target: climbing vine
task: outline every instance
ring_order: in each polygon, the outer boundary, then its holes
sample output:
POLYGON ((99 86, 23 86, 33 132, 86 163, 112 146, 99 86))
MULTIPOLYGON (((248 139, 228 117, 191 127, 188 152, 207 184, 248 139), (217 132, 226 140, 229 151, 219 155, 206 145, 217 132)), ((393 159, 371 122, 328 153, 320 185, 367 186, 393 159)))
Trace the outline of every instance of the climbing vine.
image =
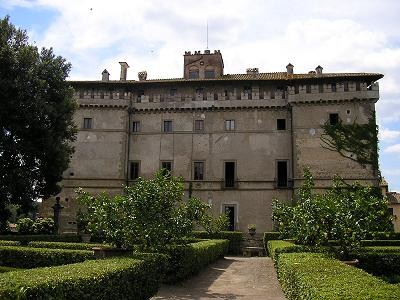
POLYGON ((376 121, 375 112, 372 112, 371 116, 366 124, 359 124, 355 123, 349 124, 343 124, 341 120, 336 124, 332 125, 327 122, 321 127, 325 132, 321 135, 322 147, 329 150, 338 152, 342 156, 358 163, 363 166, 369 165, 373 168, 374 175, 380 178, 380 174, 378 160, 378 128, 376 121))

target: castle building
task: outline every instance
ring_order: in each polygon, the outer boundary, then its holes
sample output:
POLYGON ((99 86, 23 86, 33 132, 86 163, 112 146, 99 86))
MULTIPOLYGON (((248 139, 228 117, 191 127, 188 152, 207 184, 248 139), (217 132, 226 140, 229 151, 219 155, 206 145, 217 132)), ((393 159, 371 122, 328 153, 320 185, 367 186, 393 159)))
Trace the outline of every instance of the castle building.
MULTIPOLYGON (((215 215, 228 213, 231 230, 246 230, 249 224, 255 224, 259 232, 273 229, 271 205, 274 198, 290 202, 296 189, 302 182, 304 167, 310 167, 315 179, 316 188, 323 189, 331 185, 333 175, 338 174, 349 181, 359 181, 370 184, 377 184, 378 178, 370 167, 363 167, 359 164, 321 146, 322 125, 326 123, 367 123, 375 109, 375 103, 379 97, 379 87, 377 81, 384 75, 373 73, 325 73, 320 65, 308 73, 294 73, 294 65, 288 64, 285 72, 262 73, 256 68, 250 68, 243 74, 224 74, 224 64, 221 51, 185 52, 184 59, 183 78, 148 80, 146 71, 138 73, 138 80, 127 80, 128 63, 121 62, 120 80, 110 80, 107 70, 103 71, 101 80, 89 81, 71 81, 79 107, 75 115, 75 121, 79 129, 72 159, 69 168, 65 171, 62 183, 63 189, 59 196, 63 207, 61 214, 63 231, 73 231, 76 227, 76 207, 74 190, 79 186, 92 193, 107 191, 113 194, 121 193, 123 185, 132 185, 138 177, 149 178, 160 168, 166 168, 176 176, 182 176, 185 182, 186 196, 191 182, 193 195, 210 204, 215 215)), ((50 214, 54 199, 47 199, 43 206, 43 211, 50 214)))

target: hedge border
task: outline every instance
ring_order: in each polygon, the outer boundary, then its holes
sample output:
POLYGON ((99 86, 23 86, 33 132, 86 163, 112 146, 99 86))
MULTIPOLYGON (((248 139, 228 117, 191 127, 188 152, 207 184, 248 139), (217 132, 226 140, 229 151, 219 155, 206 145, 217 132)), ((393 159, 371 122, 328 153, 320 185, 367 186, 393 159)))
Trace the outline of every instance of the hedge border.
POLYGON ((229 245, 228 254, 235 255, 239 255, 241 252, 241 245, 243 238, 243 233, 239 231, 223 231, 219 233, 214 233, 214 234, 206 232, 207 231, 195 231, 191 234, 194 238, 205 239, 224 239, 229 240, 229 245))
POLYGON ((19 246, 21 247, 13 246, 0 246, 0 265, 10 267, 28 269, 32 268, 53 266, 81 262, 94 258, 92 251, 78 250, 57 249, 35 248, 19 246))
POLYGON ((26 244, 32 241, 43 241, 64 242, 81 242, 80 236, 79 236, 75 234, 63 234, 61 235, 0 235, 0 240, 4 240, 19 241, 22 243, 26 243, 26 244))
POLYGON ((160 282, 165 266, 165 259, 160 255, 153 254, 153 255, 140 260, 132 258, 115 258, 100 260, 90 261, 62 266, 46 268, 41 268, 0 274, 0 299, 6 299, 106 299, 136 299, 141 300, 148 299, 157 293, 160 282))
POLYGON ((56 242, 36 241, 32 241, 27 244, 28 247, 39 248, 58 249, 62 249, 83 250, 92 250, 93 247, 111 247, 110 245, 94 243, 78 243, 60 242, 56 242))

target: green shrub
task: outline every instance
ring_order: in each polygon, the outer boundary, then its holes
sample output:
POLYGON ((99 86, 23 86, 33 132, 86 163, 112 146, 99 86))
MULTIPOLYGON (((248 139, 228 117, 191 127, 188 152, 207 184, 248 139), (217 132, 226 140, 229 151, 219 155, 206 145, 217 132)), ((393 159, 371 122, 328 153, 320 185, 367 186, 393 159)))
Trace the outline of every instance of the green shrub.
POLYGON ((34 221, 33 228, 33 232, 36 234, 53 234, 55 229, 55 224, 53 219, 51 218, 38 218, 34 221))
POLYGON ((291 249, 296 246, 294 243, 286 241, 280 240, 271 240, 267 242, 267 246, 266 249, 268 255, 274 260, 275 260, 275 256, 277 249, 279 253, 279 251, 283 251, 284 248, 288 248, 291 249))
POLYGON ((362 249, 355 254, 354 255, 359 261, 358 267, 370 273, 378 276, 382 275, 389 276, 389 277, 400 273, 400 247, 393 247, 387 246, 385 247, 366 247, 362 249))
POLYGON ((3 240, 19 241, 22 243, 26 244, 30 242, 31 241, 43 241, 64 242, 81 242, 80 237, 75 234, 64 234, 60 235, 0 235, 0 239, 3 240))
POLYGON ((376 232, 368 233, 366 237, 366 239, 381 240, 400 240, 400 232, 395 232, 389 231, 387 232, 376 232))
POLYGON ((16 226, 18 233, 23 234, 31 234, 34 232, 33 228, 34 222, 32 219, 28 218, 22 218, 20 219, 19 219, 16 226))
POLYGON ((22 244, 18 241, 14 241, 4 240, 0 240, 0 246, 19 246, 22 244))
POLYGON ((277 264, 277 270, 282 289, 289 300, 296 299, 296 300, 311 299, 315 300, 324 299, 328 300, 345 299, 349 300, 368 299, 399 299, 400 295, 400 290, 399 286, 389 284, 359 269, 348 266, 337 260, 326 257, 324 254, 314 253, 282 253, 279 257, 277 264))
POLYGON ((92 251, 77 250, 55 249, 36 248, 9 246, 0 246, 0 265, 18 268, 26 268, 26 269, 39 267, 52 266, 81 262, 90 259, 94 259, 92 251))
POLYGON ((229 240, 229 245, 228 254, 235 255, 237 255, 241 253, 241 244, 243 237, 243 233, 239 231, 224 231, 217 233, 209 233, 205 231, 195 231, 191 234, 194 238, 203 239, 224 239, 229 240))
POLYGON ((59 249, 63 249, 84 250, 92 250, 93 247, 103 247, 107 246, 112 247, 109 245, 104 244, 88 243, 77 243, 57 242, 36 241, 33 241, 28 243, 28 247, 39 248, 59 249))
POLYGON ((187 278, 191 275, 198 273, 202 268, 224 256, 227 252, 230 243, 226 240, 208 240, 186 245, 175 245, 171 246, 166 250, 169 257, 165 281, 167 283, 174 283, 187 278))
POLYGON ((141 300, 148 299, 156 294, 166 261, 160 256, 156 259, 153 255, 153 259, 138 260, 131 258, 116 258, 100 260, 87 261, 70 265, 36 269, 5 273, 0 275, 0 299, 66 299, 70 300, 77 299, 130 299, 141 300))

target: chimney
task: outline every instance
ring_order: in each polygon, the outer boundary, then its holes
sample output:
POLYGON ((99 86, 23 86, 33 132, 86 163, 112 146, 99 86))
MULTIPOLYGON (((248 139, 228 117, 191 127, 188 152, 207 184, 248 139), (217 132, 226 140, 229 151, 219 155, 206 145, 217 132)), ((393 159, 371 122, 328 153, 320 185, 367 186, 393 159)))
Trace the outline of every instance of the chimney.
POLYGON ((259 74, 259 69, 257 68, 247 68, 246 71, 247 74, 251 74, 254 75, 259 74))
POLYGON ((125 62, 119 62, 120 66, 121 66, 120 81, 126 81, 127 77, 127 68, 129 68, 129 65, 125 62))
POLYGON ((102 81, 109 81, 109 75, 110 75, 108 71, 105 69, 104 70, 102 73, 102 81))
POLYGON ((145 71, 140 71, 142 72, 138 72, 138 77, 139 81, 145 81, 147 78, 147 72, 145 71))
POLYGON ((318 65, 315 70, 316 70, 316 74, 318 75, 322 75, 322 72, 323 68, 319 65, 318 65))
POLYGON ((293 70, 294 66, 290 63, 286 66, 287 74, 293 74, 293 70))

